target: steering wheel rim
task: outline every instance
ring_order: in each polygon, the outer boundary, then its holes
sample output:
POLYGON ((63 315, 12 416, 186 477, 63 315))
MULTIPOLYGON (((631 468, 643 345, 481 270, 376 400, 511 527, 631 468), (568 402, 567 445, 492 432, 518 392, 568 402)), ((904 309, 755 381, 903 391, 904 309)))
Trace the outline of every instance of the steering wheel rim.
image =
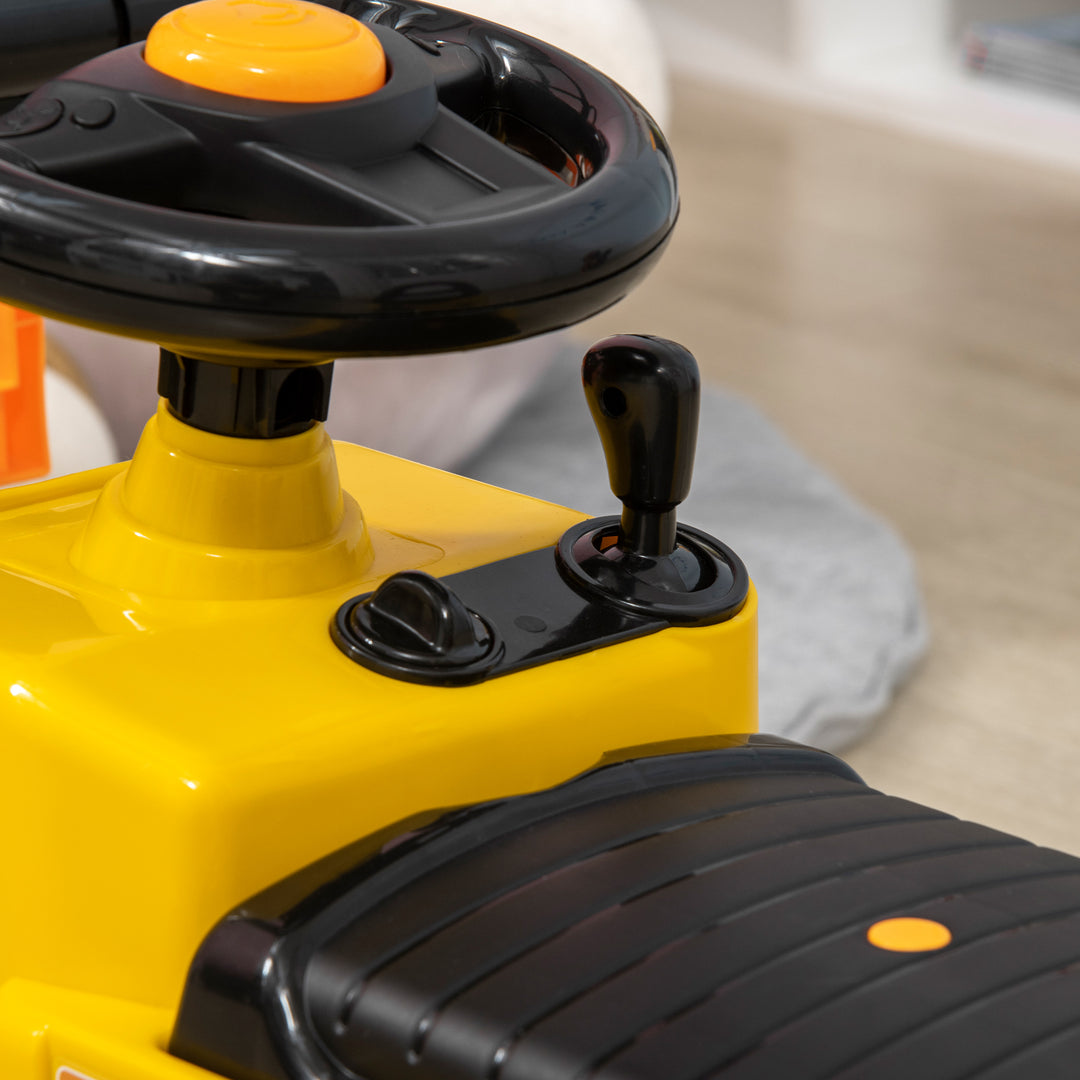
POLYGON ((141 44, 90 61, 36 91, 16 112, 0 119, 0 296, 27 308, 125 335, 146 338, 185 354, 254 364, 315 362, 341 356, 433 353, 509 341, 575 323, 619 300, 647 272, 667 241, 677 214, 676 176, 665 141, 644 109, 603 75, 561 51, 492 23, 412 0, 352 0, 345 12, 367 23, 383 41, 391 70, 387 85, 365 99, 322 106, 254 102, 190 86, 151 69, 142 59, 141 44), (108 155, 164 169, 162 183, 198 162, 201 175, 231 170, 286 178, 284 195, 260 194, 270 218, 289 214, 292 205, 332 206, 358 222, 341 226, 315 220, 245 220, 224 215, 244 205, 244 195, 220 178, 209 184, 216 200, 210 207, 157 205, 128 198, 108 155), (444 180, 418 182, 419 202, 406 206, 409 182, 420 173, 449 180, 465 193, 461 202, 427 212, 424 192, 445 198, 444 180), (365 137, 363 147, 355 139, 335 162, 343 122, 365 137), (113 111, 99 128, 80 125, 79 116, 113 111), (391 179, 372 196, 370 177, 391 179), (310 205, 288 192, 319 196, 310 205))

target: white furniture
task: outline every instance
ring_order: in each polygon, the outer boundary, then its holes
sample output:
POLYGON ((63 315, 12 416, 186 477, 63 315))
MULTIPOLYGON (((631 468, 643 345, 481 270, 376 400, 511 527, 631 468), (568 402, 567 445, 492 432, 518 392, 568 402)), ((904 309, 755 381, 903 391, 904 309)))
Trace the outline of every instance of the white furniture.
POLYGON ((676 70, 760 93, 887 122, 961 144, 1014 153, 1080 169, 1080 103, 966 74, 960 63, 960 30, 971 20, 1019 19, 1080 10, 1080 0, 650 0, 662 31, 670 63, 676 70))

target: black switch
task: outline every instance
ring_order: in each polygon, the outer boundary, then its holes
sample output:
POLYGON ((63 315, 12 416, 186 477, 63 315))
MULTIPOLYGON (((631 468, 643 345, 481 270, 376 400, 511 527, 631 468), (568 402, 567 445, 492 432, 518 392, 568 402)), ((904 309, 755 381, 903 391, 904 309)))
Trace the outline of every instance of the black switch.
POLYGON ((497 663, 503 648, 492 628, 479 616, 471 611, 444 582, 420 571, 405 571, 389 577, 375 592, 350 601, 339 610, 331 631, 336 643, 350 658, 375 671, 416 682, 466 683, 478 680, 497 663))

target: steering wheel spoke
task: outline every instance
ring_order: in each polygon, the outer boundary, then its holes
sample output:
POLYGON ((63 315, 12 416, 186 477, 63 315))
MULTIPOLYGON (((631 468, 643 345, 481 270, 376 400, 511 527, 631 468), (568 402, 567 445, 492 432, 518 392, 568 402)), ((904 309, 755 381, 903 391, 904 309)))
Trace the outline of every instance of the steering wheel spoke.
MULTIPOLYGON (((451 170, 460 173, 478 186, 493 192, 503 192, 521 189, 564 189, 567 183, 555 169, 530 155, 526 148, 516 148, 500 137, 498 131, 491 132, 464 119, 445 107, 441 107, 434 123, 421 141, 420 147, 451 170)), ((569 156, 562 151, 562 159, 569 156)))
POLYGON ((361 170, 336 162, 322 161, 275 147, 257 144, 246 149, 246 164, 253 170, 248 181, 253 190, 254 199, 249 199, 249 208, 263 220, 315 225, 335 225, 345 227, 366 227, 386 225, 423 225, 432 219, 422 208, 405 205, 389 185, 375 183, 361 170))

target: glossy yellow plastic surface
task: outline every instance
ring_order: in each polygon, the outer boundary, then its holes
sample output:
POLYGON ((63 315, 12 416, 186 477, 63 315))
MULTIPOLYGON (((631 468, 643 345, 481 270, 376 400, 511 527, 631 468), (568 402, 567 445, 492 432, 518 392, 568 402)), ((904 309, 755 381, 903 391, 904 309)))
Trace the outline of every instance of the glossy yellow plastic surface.
POLYGON ((148 65, 178 80, 218 92, 261 100, 301 103, 324 103, 365 96, 386 84, 386 57, 377 36, 363 23, 330 8, 303 0, 202 0, 165 14, 150 31, 143 54, 148 65))
POLYGON ((276 439, 241 439, 212 434, 187 426, 171 415, 163 403, 144 431, 132 463, 107 483, 72 553, 73 564, 89 578, 144 595, 206 600, 263 599, 315 591, 361 578, 375 557, 357 500, 342 491, 331 441, 321 424, 299 435, 276 439))
POLYGON ((5 888, 0 891, 0 1076, 14 1080, 53 1080, 62 1066, 97 1080, 207 1076, 163 1052, 191 957, 214 922, 246 897, 340 847, 420 813, 536 790, 560 783, 625 748, 753 730, 756 725, 756 602, 753 592, 740 615, 715 627, 665 631, 462 689, 419 686, 382 677, 351 662, 332 644, 327 627, 340 604, 393 572, 416 567, 441 576, 553 543, 581 514, 350 445, 335 446, 345 498, 363 506, 362 551, 345 577, 323 575, 320 543, 308 530, 335 535, 340 526, 322 429, 269 448, 172 429, 159 413, 140 446, 137 462, 0 493, 0 735, 4 747, 0 807, 5 888), (255 574, 261 590, 228 600, 219 591, 227 575, 190 569, 191 551, 204 548, 243 577, 243 558, 296 557, 282 572, 288 587, 269 588, 275 574, 255 574), (268 511, 256 528, 238 499, 295 468, 321 494, 299 513, 283 486, 277 516, 268 511), (131 519, 142 532, 113 558, 93 548, 131 519), (203 501, 186 486, 210 464, 223 470, 215 500, 203 501), (159 588, 148 574, 175 558, 176 576, 159 588), (311 588, 297 592, 304 557, 312 559, 311 588))

